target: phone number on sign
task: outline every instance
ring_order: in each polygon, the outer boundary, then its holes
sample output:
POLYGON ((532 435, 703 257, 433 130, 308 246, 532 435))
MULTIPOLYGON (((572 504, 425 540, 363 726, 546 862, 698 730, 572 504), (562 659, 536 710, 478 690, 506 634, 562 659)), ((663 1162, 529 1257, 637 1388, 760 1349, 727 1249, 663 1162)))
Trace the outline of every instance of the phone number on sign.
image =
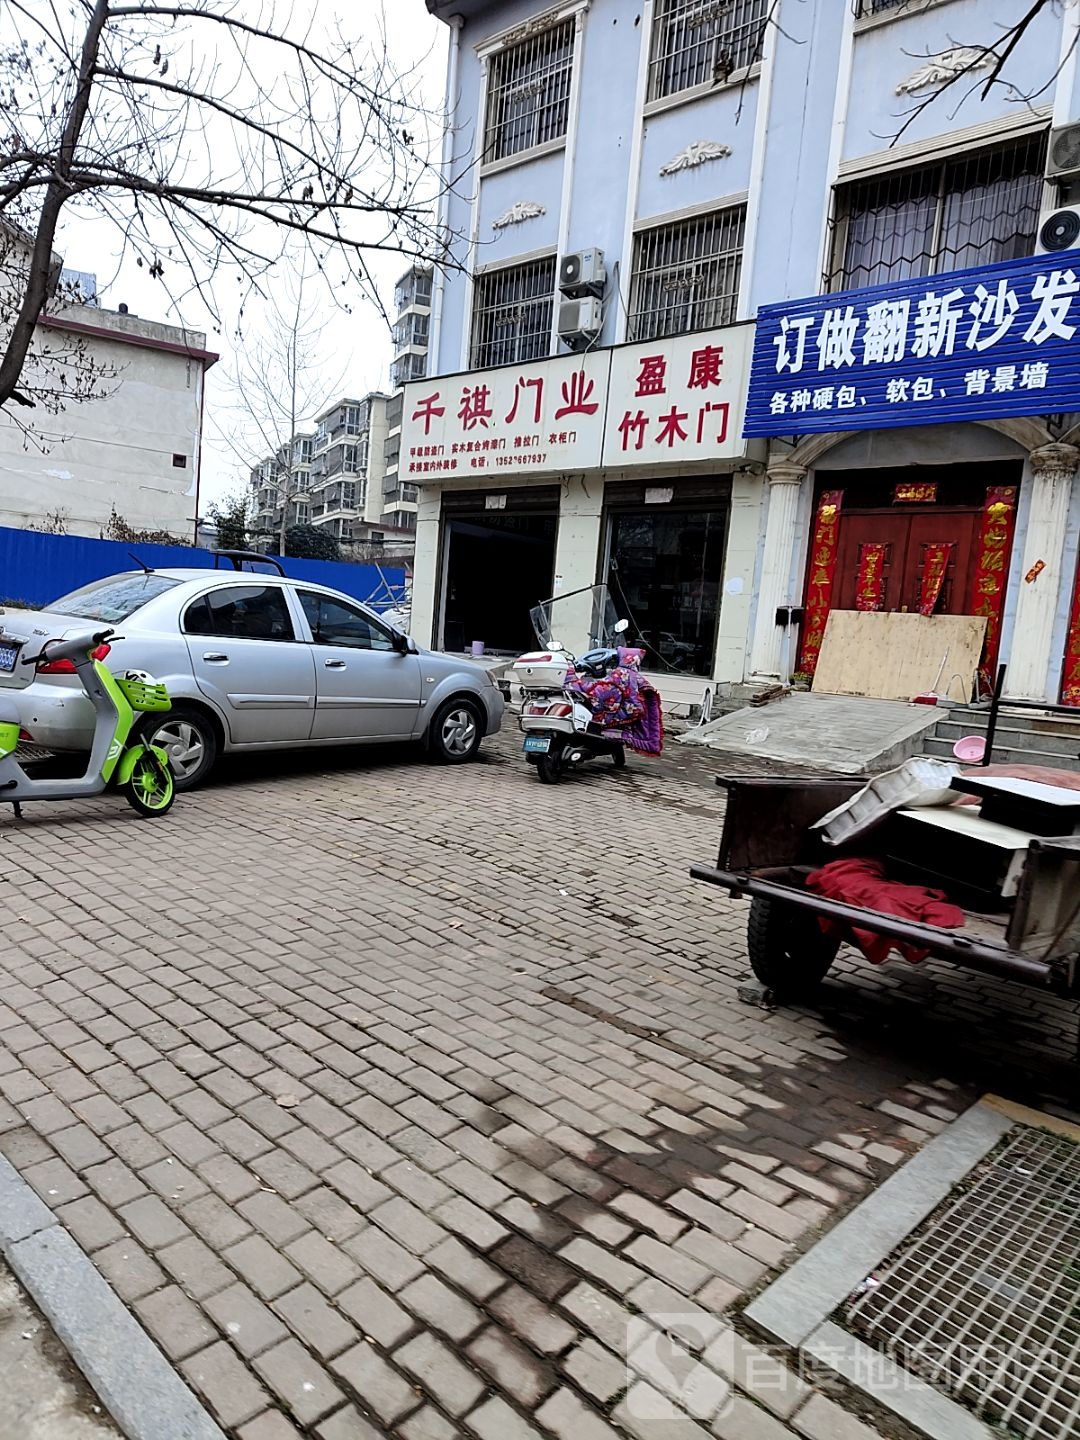
POLYGON ((539 466, 545 465, 548 461, 548 456, 546 452, 521 452, 515 451, 514 453, 500 454, 495 457, 497 466, 514 467, 526 465, 539 466))

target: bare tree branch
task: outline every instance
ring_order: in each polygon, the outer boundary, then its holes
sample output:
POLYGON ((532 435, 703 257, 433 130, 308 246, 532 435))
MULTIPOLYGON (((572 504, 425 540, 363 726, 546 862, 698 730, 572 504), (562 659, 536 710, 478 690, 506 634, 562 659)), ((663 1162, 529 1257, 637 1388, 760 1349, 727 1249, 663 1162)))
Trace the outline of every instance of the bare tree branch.
POLYGON ((283 256, 306 250, 309 275, 326 283, 339 304, 361 296, 381 307, 368 263, 378 253, 450 264, 451 247, 438 222, 438 202, 443 186, 435 154, 445 119, 425 109, 414 93, 416 76, 397 74, 388 57, 384 35, 370 39, 317 26, 312 11, 277 0, 191 0, 170 4, 87 0, 4 0, 0 22, 0 407, 24 394, 35 401, 34 385, 24 380, 37 320, 56 289, 56 242, 62 214, 102 216, 117 230, 120 254, 132 256, 176 298, 195 291, 220 324, 217 288, 227 271, 254 290, 283 256))
MULTIPOLYGON (((898 128, 888 138, 894 146, 926 111, 953 88, 967 81, 972 82, 964 98, 978 92, 982 101, 988 99, 995 87, 1004 87, 1017 103, 1030 105, 1056 81, 1066 57, 1057 63, 1034 90, 1024 91, 1008 80, 1005 71, 1017 48, 1040 16, 1051 8, 1055 0, 1031 0, 1029 7, 1017 20, 1001 28, 1001 34, 991 44, 982 39, 965 41, 957 39, 949 40, 953 51, 969 51, 969 56, 949 77, 927 88, 927 93, 907 112, 898 128), (981 73, 989 64, 990 74, 983 80, 981 73)), ((937 58, 928 52, 912 58, 930 60, 937 58)), ((1074 36, 1068 55, 1075 49, 1077 41, 1074 36)))

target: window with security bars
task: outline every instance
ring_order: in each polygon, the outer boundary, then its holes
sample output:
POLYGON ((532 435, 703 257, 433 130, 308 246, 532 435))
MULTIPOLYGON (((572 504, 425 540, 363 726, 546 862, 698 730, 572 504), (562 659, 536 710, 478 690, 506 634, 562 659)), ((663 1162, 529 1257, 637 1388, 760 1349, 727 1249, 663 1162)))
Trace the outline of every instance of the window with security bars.
POLYGON ((743 206, 640 232, 635 240, 628 341, 642 341, 730 324, 735 316, 740 282, 746 210, 743 206))
POLYGON ((837 188, 833 224, 832 269, 825 283, 834 290, 860 287, 1022 257, 1033 252, 1042 200, 1047 141, 1045 132, 1012 144, 956 157, 929 167, 892 173, 837 188))
POLYGON ((905 9, 911 0, 855 0, 855 13, 857 18, 861 18, 880 14, 890 11, 905 9))
POLYGON ((658 0, 654 14, 649 83, 649 99, 659 99, 706 82, 722 83, 735 71, 758 61, 771 0, 658 0))
POLYGON ((480 274, 475 283, 472 327, 471 366, 481 369, 511 363, 519 363, 547 356, 550 349, 557 260, 553 257, 480 274))
POLYGON ((490 60, 484 160, 495 161, 566 136, 568 127, 575 32, 575 22, 571 19, 496 53, 490 60))

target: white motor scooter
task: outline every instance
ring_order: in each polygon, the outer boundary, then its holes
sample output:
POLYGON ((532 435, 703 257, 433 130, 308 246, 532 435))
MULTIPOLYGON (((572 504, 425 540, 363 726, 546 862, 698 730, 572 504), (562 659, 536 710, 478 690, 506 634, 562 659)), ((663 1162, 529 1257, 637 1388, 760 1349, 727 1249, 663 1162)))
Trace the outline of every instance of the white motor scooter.
MULTIPOLYGON (((620 732, 597 724, 590 709, 571 690, 571 675, 600 678, 618 665, 618 649, 608 647, 589 652, 577 661, 555 640, 544 650, 521 654, 511 669, 511 676, 522 688, 520 726, 524 734, 523 752, 527 761, 535 766, 542 783, 555 784, 569 767, 600 756, 610 756, 618 769, 626 764, 625 744, 620 732)), ((617 638, 629 627, 625 618, 612 627, 617 638)))

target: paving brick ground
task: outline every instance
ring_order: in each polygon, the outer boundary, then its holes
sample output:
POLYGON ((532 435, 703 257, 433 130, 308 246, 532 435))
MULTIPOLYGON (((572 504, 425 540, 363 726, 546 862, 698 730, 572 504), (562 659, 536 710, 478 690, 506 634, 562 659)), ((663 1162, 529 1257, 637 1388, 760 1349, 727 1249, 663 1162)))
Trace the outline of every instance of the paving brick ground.
POLYGON ((874 1432, 733 1329, 741 1299, 989 1084, 1022 1099, 1063 1089, 1075 1034, 1074 1008, 933 966, 917 972, 843 960, 816 1010, 763 1013, 736 998, 746 972, 743 907, 687 877, 688 865, 715 855, 721 816, 715 757, 681 753, 542 787, 521 762, 511 732, 466 770, 433 768, 408 755, 237 769, 229 782, 178 803, 169 818, 144 823, 117 801, 29 810, 22 825, 0 819, 4 952, 0 964, 0 1149, 50 1205, 235 1440, 454 1440, 758 1437, 869 1437, 874 1432))

